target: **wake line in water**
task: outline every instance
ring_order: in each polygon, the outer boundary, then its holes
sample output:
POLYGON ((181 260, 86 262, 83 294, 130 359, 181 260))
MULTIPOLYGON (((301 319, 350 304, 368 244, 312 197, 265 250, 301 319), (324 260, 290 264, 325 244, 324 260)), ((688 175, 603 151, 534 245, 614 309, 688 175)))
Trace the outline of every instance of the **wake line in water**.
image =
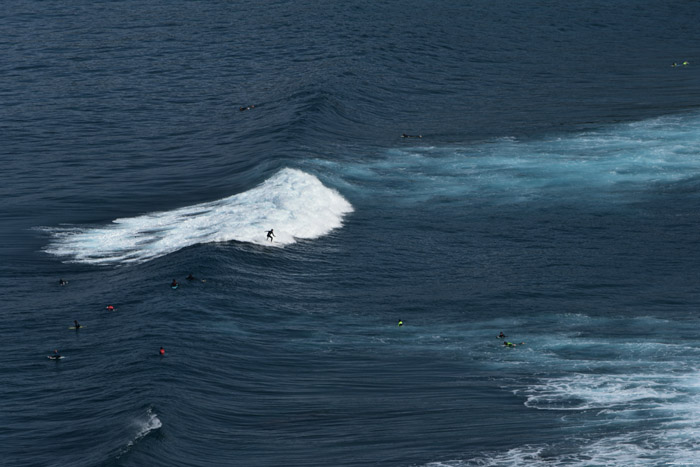
POLYGON ((639 201, 642 196, 676 190, 687 193, 700 192, 700 115, 661 118, 628 124, 623 124, 583 133, 523 141, 507 138, 460 147, 403 146, 381 152, 373 159, 362 157, 355 161, 314 160, 308 163, 327 168, 338 175, 349 189, 373 190, 374 199, 381 197, 406 205, 452 202, 471 202, 505 204, 531 202, 599 205, 639 201))
POLYGON ((352 205, 336 191, 325 186, 314 176, 298 170, 286 168, 252 190, 219 200, 169 211, 152 213, 132 218, 115 219, 111 225, 95 228, 49 229, 55 237, 45 250, 51 254, 68 258, 75 262, 96 264, 137 263, 148 261, 199 243, 235 241, 280 246, 295 243, 296 239, 312 239, 320 237, 341 226, 344 215, 353 211, 352 205), (273 243, 266 242, 265 231, 274 228, 276 237, 273 243))

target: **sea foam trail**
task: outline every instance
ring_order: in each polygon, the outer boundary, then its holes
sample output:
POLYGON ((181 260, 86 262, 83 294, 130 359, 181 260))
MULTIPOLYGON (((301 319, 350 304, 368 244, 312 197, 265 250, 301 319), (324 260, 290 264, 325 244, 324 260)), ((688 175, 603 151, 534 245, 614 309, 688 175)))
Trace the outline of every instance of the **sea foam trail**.
POLYGON ((252 190, 219 200, 163 212, 152 213, 130 218, 117 219, 105 227, 91 228, 50 229, 54 238, 45 249, 48 253, 68 258, 74 262, 98 264, 145 262, 199 243, 235 241, 280 246, 293 243, 298 239, 312 239, 320 237, 341 226, 344 215, 353 211, 352 205, 336 191, 325 186, 314 176, 298 170, 285 168, 252 190), (266 231, 272 228, 275 232, 274 243, 266 242, 266 231))
POLYGON ((655 193, 694 192, 700 190, 700 115, 660 117, 656 119, 617 125, 575 134, 563 134, 528 140, 505 138, 463 146, 422 146, 431 139, 403 142, 400 147, 385 151, 372 158, 363 157, 353 161, 322 159, 313 163, 341 176, 348 189, 374 187, 374 200, 384 197, 392 202, 411 205, 443 203, 447 201, 489 203, 504 205, 534 202, 553 204, 561 203, 596 206, 639 202, 646 195, 655 193))

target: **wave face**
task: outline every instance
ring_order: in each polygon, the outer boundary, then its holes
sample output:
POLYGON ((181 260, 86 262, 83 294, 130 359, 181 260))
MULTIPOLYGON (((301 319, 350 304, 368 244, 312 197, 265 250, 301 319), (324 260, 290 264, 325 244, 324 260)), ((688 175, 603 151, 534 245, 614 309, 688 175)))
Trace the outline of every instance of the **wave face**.
POLYGON ((92 228, 51 229, 54 238, 45 251, 51 254, 68 258, 73 262, 96 264, 139 263, 154 259, 196 244, 218 242, 236 241, 264 245, 281 246, 294 243, 299 239, 312 239, 320 237, 341 226, 343 216, 353 211, 352 205, 336 191, 325 186, 314 176, 298 170, 286 168, 282 170, 256 188, 227 198, 173 210, 114 220, 110 226, 92 228), (275 229, 275 242, 266 242, 266 230, 275 229))

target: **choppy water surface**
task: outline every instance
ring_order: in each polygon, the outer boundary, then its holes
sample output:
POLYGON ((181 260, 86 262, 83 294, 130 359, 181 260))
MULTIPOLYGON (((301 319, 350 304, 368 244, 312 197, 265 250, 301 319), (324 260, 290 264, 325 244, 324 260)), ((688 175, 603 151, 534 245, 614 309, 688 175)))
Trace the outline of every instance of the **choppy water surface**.
POLYGON ((407 4, 284 2, 65 2, 24 1, 9 4, 0 28, 3 51, 0 121, 2 171, 0 221, 1 338, 6 358, 0 381, 0 459, 12 466, 396 465, 441 467, 527 465, 694 465, 697 461, 700 348, 698 344, 700 163, 698 6, 688 2, 607 3, 411 2, 407 4), (57 362, 46 358, 56 348, 65 358, 57 362), (264 233, 272 227, 278 237, 268 243, 264 233))

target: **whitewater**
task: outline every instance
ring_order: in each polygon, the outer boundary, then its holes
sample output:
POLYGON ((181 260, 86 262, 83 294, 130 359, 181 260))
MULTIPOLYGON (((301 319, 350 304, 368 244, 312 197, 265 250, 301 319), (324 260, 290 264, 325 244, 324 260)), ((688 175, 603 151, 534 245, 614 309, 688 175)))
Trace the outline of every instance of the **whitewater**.
POLYGON ((48 253, 67 258, 71 261, 94 264, 133 263, 144 262, 201 243, 236 241, 261 245, 282 246, 294 243, 298 240, 318 238, 341 226, 343 217, 352 211, 352 206, 336 191, 326 187, 315 177, 295 169, 284 169, 257 187, 243 193, 219 200, 164 212, 149 213, 138 217, 114 220, 109 226, 96 228, 64 227, 50 230, 55 240, 45 249, 48 253), (274 242, 266 242, 265 231, 276 226, 274 242))
POLYGON ((700 382, 700 49, 696 1, 467 2, 410 0, 400 5, 380 2, 239 2, 172 0, 101 2, 23 1, 3 4, 0 127, 0 340, 4 357, 0 370, 0 464, 16 467, 118 467, 301 466, 306 467, 627 466, 698 465, 700 382), (46 359, 57 348, 65 360, 46 359))

